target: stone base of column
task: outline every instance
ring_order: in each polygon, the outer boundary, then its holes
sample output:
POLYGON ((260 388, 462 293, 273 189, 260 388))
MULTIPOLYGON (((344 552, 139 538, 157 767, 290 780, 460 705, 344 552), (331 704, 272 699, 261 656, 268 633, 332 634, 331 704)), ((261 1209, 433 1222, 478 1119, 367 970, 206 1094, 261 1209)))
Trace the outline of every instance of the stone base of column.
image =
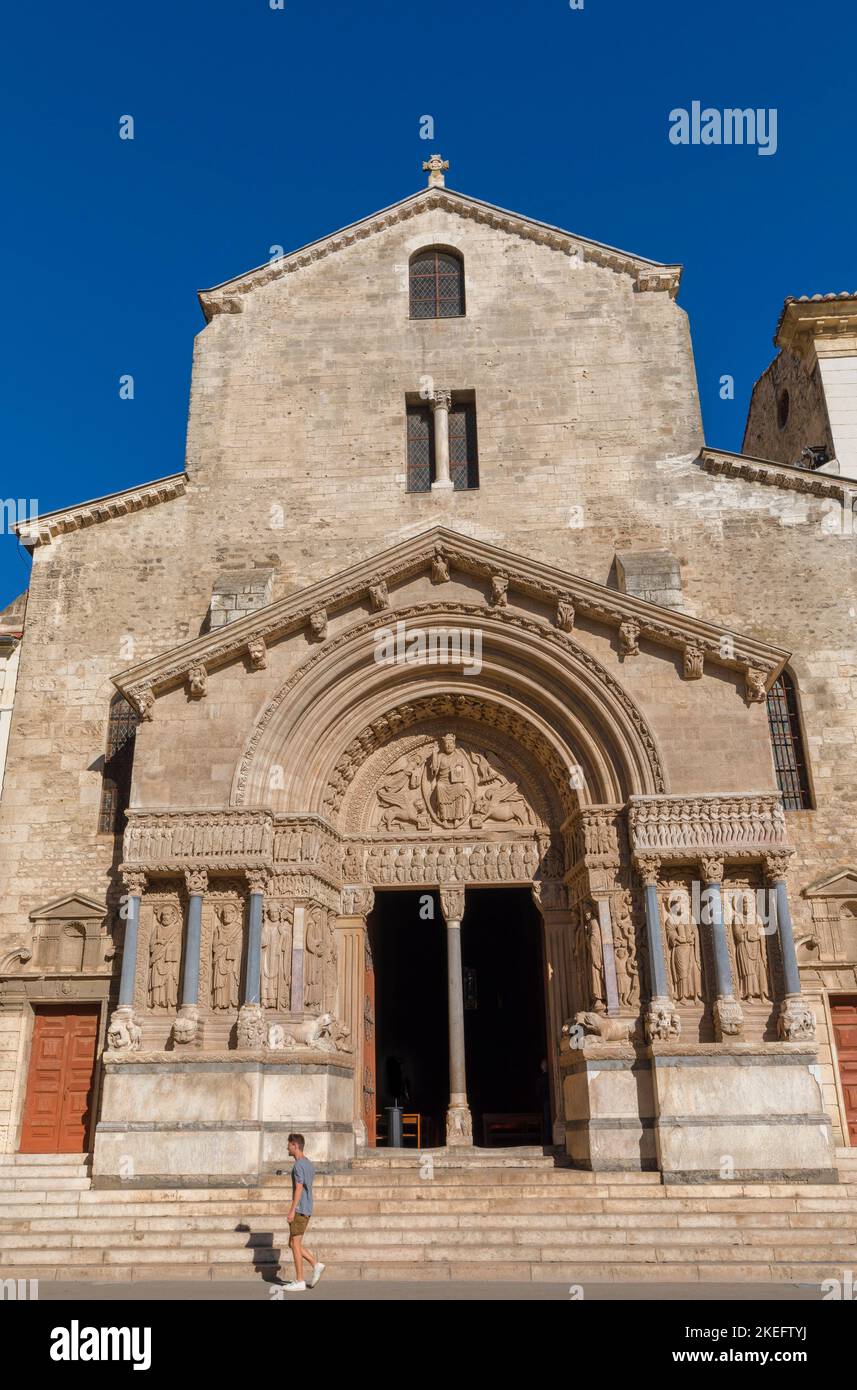
POLYGON ((805 1002, 801 995, 787 995, 781 1003, 778 1021, 778 1036, 782 1041, 797 1042, 814 1041, 816 1036, 816 1017, 814 1012, 805 1002))
POLYGON ((446 1116, 446 1139, 448 1147, 472 1146, 473 1142, 472 1133, 472 1119, 466 1096, 452 1094, 446 1116))
POLYGON ((451 494, 454 490, 454 483, 450 480, 445 481, 437 481, 431 484, 431 493, 438 493, 451 494))
POLYGON ((242 1050, 256 1050, 262 1048, 266 1045, 267 1037, 263 1010, 261 1004, 255 1003, 245 1003, 240 1007, 237 1024, 237 1049, 242 1050))
POLYGON ((117 1051, 138 1051, 141 1044, 142 1032, 135 1015, 133 1007, 129 1005, 120 1005, 113 1012, 108 1028, 107 1036, 108 1048, 117 1051))
POLYGON ((743 1030, 743 1014, 738 1001, 734 996, 722 996, 715 1000, 713 1008, 713 1016, 715 1036, 718 1041, 722 1041, 726 1038, 740 1036, 743 1030))
POLYGON ((198 1005, 182 1005, 172 1026, 171 1037, 175 1046, 187 1046, 202 1047, 204 1039, 204 1025, 200 1017, 200 1011, 198 1005))
POLYGON ((650 1000, 644 1014, 645 1035, 649 1042, 669 1042, 678 1040, 681 1030, 681 1019, 671 998, 655 996, 650 1000))

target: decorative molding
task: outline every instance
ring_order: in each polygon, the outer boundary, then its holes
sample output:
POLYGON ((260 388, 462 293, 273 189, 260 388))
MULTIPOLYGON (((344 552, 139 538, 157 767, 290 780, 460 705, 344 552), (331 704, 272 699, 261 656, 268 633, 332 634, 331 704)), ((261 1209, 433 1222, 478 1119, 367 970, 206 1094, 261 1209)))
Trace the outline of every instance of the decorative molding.
POLYGON ((684 862, 697 863, 706 855, 719 859, 760 860, 776 851, 787 856, 791 852, 787 843, 785 817, 780 793, 711 794, 696 796, 632 796, 629 800, 628 819, 631 848, 635 856, 656 855, 664 862, 677 863, 684 862))
POLYGON ((187 479, 185 473, 178 473, 156 481, 72 506, 68 508, 25 519, 13 524, 11 528, 25 547, 34 547, 51 543, 56 536, 83 529, 88 526, 145 509, 185 494, 187 479))
POLYGON ((673 299, 679 290, 682 266, 654 262, 503 209, 446 188, 430 187, 328 236, 198 294, 207 321, 217 314, 241 312, 242 297, 259 287, 315 264, 332 254, 428 211, 439 209, 520 238, 546 246, 558 252, 630 277, 637 292, 665 292, 673 299))
POLYGON ((843 480, 827 474, 720 450, 703 449, 697 460, 698 465, 710 475, 741 479, 745 481, 822 498, 832 498, 844 504, 850 490, 842 484, 852 482, 857 488, 857 480, 849 479, 843 480))

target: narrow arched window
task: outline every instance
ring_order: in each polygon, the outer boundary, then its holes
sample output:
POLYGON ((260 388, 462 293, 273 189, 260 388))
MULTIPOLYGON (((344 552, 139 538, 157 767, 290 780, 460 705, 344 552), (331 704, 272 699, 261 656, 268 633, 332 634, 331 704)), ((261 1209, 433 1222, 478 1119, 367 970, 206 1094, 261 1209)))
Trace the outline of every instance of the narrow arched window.
POLYGON ((812 805, 807 765, 794 680, 785 669, 772 686, 767 697, 767 707, 774 762, 779 788, 782 794, 784 808, 788 810, 810 809, 812 805))
POLYGON ((456 253, 436 248, 428 248, 418 252, 411 258, 409 270, 410 302, 410 317, 416 319, 431 319, 463 316, 465 312, 464 295, 464 271, 462 258, 456 253))
POLYGON ((111 702, 109 718, 107 744, 102 777, 102 791, 99 818, 99 832, 117 834, 124 830, 125 815, 130 799, 134 744, 138 721, 138 714, 122 695, 117 694, 111 702))

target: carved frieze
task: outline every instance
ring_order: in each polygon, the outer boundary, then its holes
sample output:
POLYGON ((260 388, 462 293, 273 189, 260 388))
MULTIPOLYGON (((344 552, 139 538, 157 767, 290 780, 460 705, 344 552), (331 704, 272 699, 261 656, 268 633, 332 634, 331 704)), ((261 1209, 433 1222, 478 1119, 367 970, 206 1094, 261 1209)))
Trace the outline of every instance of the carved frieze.
POLYGON ((779 792, 742 795, 711 795, 684 797, 672 796, 634 796, 630 798, 628 813, 631 847, 637 856, 654 854, 669 862, 698 861, 705 855, 731 859, 757 859, 779 851, 788 854, 785 817, 779 792))

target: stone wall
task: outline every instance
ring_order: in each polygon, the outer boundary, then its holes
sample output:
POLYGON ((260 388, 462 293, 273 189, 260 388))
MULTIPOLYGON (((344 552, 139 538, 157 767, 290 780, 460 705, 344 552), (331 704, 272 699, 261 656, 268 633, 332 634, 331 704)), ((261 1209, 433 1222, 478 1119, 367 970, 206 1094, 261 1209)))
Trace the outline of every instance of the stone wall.
POLYGON ((824 446, 830 459, 835 452, 818 364, 813 360, 811 371, 798 356, 782 350, 754 385, 750 403, 742 448, 743 452, 754 457, 795 465, 799 464, 802 448, 824 446), (788 409, 786 421, 781 425, 780 403, 786 391, 788 395, 788 409))

